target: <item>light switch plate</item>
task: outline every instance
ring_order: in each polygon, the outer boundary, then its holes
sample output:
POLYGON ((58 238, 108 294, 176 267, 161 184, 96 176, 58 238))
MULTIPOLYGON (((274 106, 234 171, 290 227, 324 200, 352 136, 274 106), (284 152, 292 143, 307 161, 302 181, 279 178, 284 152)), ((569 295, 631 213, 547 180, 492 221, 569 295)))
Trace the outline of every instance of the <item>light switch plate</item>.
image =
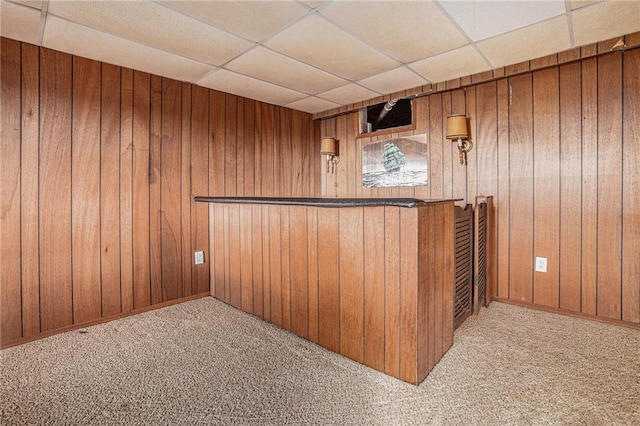
POLYGON ((204 251, 196 251, 195 254, 195 263, 196 265, 205 263, 204 262, 204 251))

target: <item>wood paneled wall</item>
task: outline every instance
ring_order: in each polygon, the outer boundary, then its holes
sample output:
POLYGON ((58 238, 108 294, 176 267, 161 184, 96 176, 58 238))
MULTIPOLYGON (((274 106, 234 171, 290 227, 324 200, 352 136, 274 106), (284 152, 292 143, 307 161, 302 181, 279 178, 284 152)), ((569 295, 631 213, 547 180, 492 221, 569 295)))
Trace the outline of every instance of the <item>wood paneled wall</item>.
MULTIPOLYGON (((368 189, 361 187, 361 146, 370 141, 402 136, 398 134, 356 139, 357 112, 323 120, 321 134, 339 139, 341 160, 334 175, 322 172, 322 195, 327 196, 414 196, 418 198, 460 198, 471 204, 477 195, 494 195, 496 220, 497 282, 494 295, 501 299, 636 324, 640 322, 640 152, 640 47, 629 50, 598 54, 587 52, 587 58, 580 59, 580 49, 537 61, 537 65, 563 63, 533 70, 534 62, 512 67, 510 76, 437 93, 414 100, 417 119, 415 134, 427 133, 429 180, 427 187, 368 189), (459 165, 457 150, 444 136, 447 114, 466 113, 475 148, 469 153, 467 167, 459 165), (537 255, 548 259, 548 272, 534 272, 534 259, 537 255)), ((640 37, 636 35, 626 44, 637 45, 640 37)))
POLYGON ((454 221, 453 202, 409 208, 392 206, 329 208, 303 206, 212 203, 210 209, 213 296, 238 308, 352 359, 405 381, 416 384, 422 381, 453 343, 453 315, 454 221))
POLYGON ((133 312, 161 303, 209 292, 209 263, 193 265, 193 251, 208 250, 208 206, 192 202, 193 195, 272 195, 317 196, 319 192, 319 138, 310 115, 167 79, 2 38, 1 43, 2 140, 0 145, 1 173, 1 236, 0 241, 1 345, 76 325, 133 312))

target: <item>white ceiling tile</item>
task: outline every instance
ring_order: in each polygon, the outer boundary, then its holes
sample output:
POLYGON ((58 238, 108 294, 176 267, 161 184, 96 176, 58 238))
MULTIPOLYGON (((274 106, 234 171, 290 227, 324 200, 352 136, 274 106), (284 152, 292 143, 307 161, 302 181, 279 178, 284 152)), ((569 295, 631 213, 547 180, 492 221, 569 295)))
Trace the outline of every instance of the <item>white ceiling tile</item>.
POLYGON ((0 34, 1 36, 29 43, 36 44, 38 40, 38 32, 41 16, 41 12, 38 10, 4 1, 0 2, 0 34))
POLYGON ((435 83, 488 70, 490 67, 478 52, 470 44, 461 48, 419 61, 409 65, 413 69, 432 83, 435 83))
POLYGON ((229 71, 224 69, 220 69, 198 81, 198 85, 241 96, 278 105, 284 105, 306 97, 305 94, 286 88, 229 71))
POLYGON ((361 39, 366 40, 375 47, 401 61, 406 63, 444 52, 467 44, 467 39, 440 9, 433 2, 332 2, 321 10, 321 14, 338 24, 361 39))
POLYGON ((48 16, 45 28, 43 46, 53 49, 96 60, 131 68, 150 73, 183 81, 193 81, 216 68, 212 66, 123 39, 77 24, 52 16, 48 16))
POLYGON ((336 103, 343 105, 354 103, 373 98, 382 95, 378 93, 353 83, 318 94, 318 96, 336 103))
POLYGON ((224 68, 259 79, 290 88, 309 94, 313 94, 331 89, 348 83, 343 79, 260 46, 253 49, 228 63, 224 68))
POLYGON ((315 15, 311 15, 268 40, 265 45, 275 50, 332 73, 354 81, 363 78, 397 67, 398 63, 323 19, 315 15))
POLYGON ((224 30, 254 41, 260 41, 307 13, 309 9, 300 4, 293 1, 281 1, 164 1, 167 6, 224 30))
POLYGON ((33 8, 42 9, 43 0, 9 0, 14 3, 19 3, 33 8))
POLYGON ((600 2, 602 0, 571 0, 570 2, 570 6, 571 10, 575 10, 580 8, 600 2))
POLYGON ((551 20, 478 42, 476 45, 489 61, 494 68, 517 63, 570 49, 571 45, 566 15, 551 19, 551 20))
POLYGON ((368 88, 383 94, 388 94, 415 87, 421 86, 429 82, 405 67, 400 67, 393 70, 387 71, 359 81, 358 83, 368 88))
POLYGON ((55 1, 49 3, 48 12, 57 16, 134 41, 214 65, 221 65, 251 47, 252 43, 203 23, 155 3, 147 1, 124 2, 112 1, 101 2, 97 1, 79 2, 55 1))
POLYGON ((315 113, 320 112, 339 107, 340 105, 326 100, 317 98, 312 96, 284 105, 286 107, 297 110, 302 111, 309 113, 315 113))
POLYGON ((529 0, 527 1, 440 1, 441 5, 467 34, 474 42, 501 34, 551 18, 565 13, 565 0, 559 0, 529 0))
POLYGON ((613 1, 611 2, 601 3, 576 10, 572 13, 574 36, 576 46, 581 46, 640 31, 640 1, 613 1))

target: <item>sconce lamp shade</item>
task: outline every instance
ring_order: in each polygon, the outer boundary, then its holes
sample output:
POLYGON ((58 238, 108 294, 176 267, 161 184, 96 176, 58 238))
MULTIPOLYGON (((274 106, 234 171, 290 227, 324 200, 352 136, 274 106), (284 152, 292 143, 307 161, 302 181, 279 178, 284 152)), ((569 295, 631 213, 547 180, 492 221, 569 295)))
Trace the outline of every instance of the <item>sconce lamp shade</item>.
POLYGON ((336 140, 333 138, 322 138, 321 145, 321 154, 324 155, 330 155, 334 156, 337 155, 337 147, 336 140))
POLYGON ((447 117, 447 128, 446 139, 468 139, 468 134, 466 116, 463 114, 455 114, 447 117))

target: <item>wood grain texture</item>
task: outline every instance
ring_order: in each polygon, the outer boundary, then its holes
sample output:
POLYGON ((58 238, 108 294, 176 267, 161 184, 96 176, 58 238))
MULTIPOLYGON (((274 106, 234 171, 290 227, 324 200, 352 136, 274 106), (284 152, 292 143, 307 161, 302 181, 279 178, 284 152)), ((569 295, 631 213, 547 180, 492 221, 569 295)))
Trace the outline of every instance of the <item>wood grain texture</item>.
POLYGON ((380 371, 384 371, 385 357, 385 305, 384 301, 385 291, 385 244, 385 234, 384 227, 379 225, 384 222, 384 209, 364 209, 363 225, 364 229, 364 245, 366 252, 364 260, 364 363, 380 371))
POLYGON ((151 305, 151 275, 150 252, 150 170, 150 128, 151 80, 149 74, 133 71, 133 181, 132 188, 136 188, 132 194, 132 233, 137 236, 133 240, 133 308, 138 309, 151 305))
POLYGON ((163 299, 162 274, 162 210, 161 190, 162 156, 162 78, 151 75, 150 101, 149 150, 149 173, 148 177, 149 193, 149 243, 150 265, 150 288, 151 304, 161 303, 163 299))
POLYGON ((134 308, 134 282, 133 259, 133 169, 133 157, 134 153, 133 138, 133 102, 134 78, 132 70, 118 68, 121 89, 120 98, 120 132, 119 136, 120 154, 120 163, 119 198, 120 210, 119 214, 120 238, 120 278, 121 312, 131 312, 134 308))
POLYGON ((598 213, 597 288, 597 315, 614 319, 621 319, 622 214, 622 166, 623 162, 622 149, 622 52, 616 52, 598 57, 598 187, 598 213))
POLYGON ((72 200, 72 254, 73 306, 74 322, 84 322, 101 317, 100 237, 100 143, 94 143, 100 140, 100 63, 90 60, 74 57, 73 63, 72 150, 71 178, 72 200))
POLYGON ((597 121, 598 114, 597 91, 597 63, 595 58, 590 58, 582 61, 582 150, 583 154, 582 165, 582 296, 581 312, 596 315, 597 251, 598 244, 597 237, 598 220, 597 216, 598 194, 598 144, 597 121))
MULTIPOLYGON (((20 222, 21 230, 22 296, 22 334, 25 338, 40 333, 40 284, 39 280, 40 268, 38 255, 40 247, 39 236, 39 207, 38 203, 39 189, 39 183, 37 178, 39 171, 39 124, 40 118, 39 103, 40 97, 39 76, 39 51, 36 46, 28 44, 22 44, 22 89, 21 160, 20 168, 21 178, 21 213, 20 222)), ((5 137, 3 133, 1 141, 12 141, 11 137, 5 137)), ((6 97, 3 93, 2 98, 10 102, 11 97, 6 97)), ((2 64, 3 76, 7 68, 2 64)), ((11 129, 6 127, 3 120, 2 129, 11 129)), ((2 111, 10 111, 3 106, 2 111)), ((4 43, 1 48, 4 52, 4 43)), ((4 254, 0 258, 5 259, 4 254)))
POLYGON ((561 65, 559 69, 560 113, 560 239, 559 279, 560 285, 559 308, 580 312, 581 304, 581 239, 582 217, 576 217, 576 207, 582 204, 581 191, 574 190, 581 187, 582 159, 581 132, 581 116, 580 63, 575 63, 561 65))
POLYGON ((333 209, 318 209, 318 249, 317 253, 318 259, 323 259, 324 268, 319 265, 318 278, 319 295, 318 299, 319 344, 335 352, 340 352, 340 340, 339 336, 340 324, 339 260, 338 210, 333 209))
POLYGON ((364 324, 363 314, 364 310, 363 264, 364 250, 363 219, 363 209, 359 208, 339 209, 339 252, 341 256, 339 265, 340 333, 340 353, 359 362, 363 362, 364 324))
POLYGON ((162 84, 160 157, 160 202, 159 211, 155 214, 159 215, 160 236, 161 296, 162 301, 174 300, 183 296, 182 274, 182 249, 181 226, 183 221, 181 207, 181 154, 182 145, 181 138, 182 134, 181 125, 182 120, 181 113, 182 105, 181 84, 175 80, 163 79, 162 84))
POLYGON ((4 346, 64 329, 147 309, 151 305, 209 291, 209 268, 211 264, 207 208, 192 201, 193 195, 221 195, 226 190, 261 195, 263 173, 272 193, 292 183, 278 180, 288 175, 311 196, 312 171, 310 150, 317 145, 310 114, 290 111, 161 77, 72 56, 2 38, 4 112, 13 110, 12 116, 3 115, 3 142, 12 140, 8 133, 14 132, 14 145, 3 145, 7 158, 17 158, 3 169, 3 210, 11 219, 10 231, 3 231, 3 262, 17 254, 16 261, 1 270, 16 277, 8 290, 3 282, 3 297, 12 299, 11 320, 2 324, 14 331, 4 332, 0 344, 4 346), (272 143, 284 133, 280 126, 290 129, 290 152, 277 155, 272 143), (198 246, 205 251, 205 264, 193 266, 193 252, 198 246), (263 138, 262 108, 270 112, 269 136, 263 138), (271 154, 262 170, 262 142, 271 154), (235 112, 227 114, 227 103, 236 105, 235 112), (308 161, 306 169, 299 161, 308 161))
POLYGON ((398 376, 400 372, 400 320, 399 316, 400 310, 400 235, 400 213, 398 207, 385 207, 385 294, 384 298, 385 302, 385 365, 384 372, 393 376, 398 376))
MULTIPOLYGON (((121 266, 120 241, 121 230, 120 225, 120 157, 121 153, 120 138, 121 101, 120 94, 121 75, 119 67, 106 64, 102 64, 100 131, 100 219, 99 223, 101 251, 100 255, 101 301, 102 315, 108 316, 122 312, 121 271, 125 269, 121 266)), ((130 266, 127 270, 131 274, 130 266)), ((128 292, 131 298, 133 293, 128 292)), ((130 231, 126 234, 131 235, 130 231)))
POLYGON ((21 156, 21 93, 20 89, 21 75, 21 43, 6 39, 2 39, 1 49, 3 54, 1 60, 2 71, 0 84, 1 104, 2 108, 1 124, 0 157, 2 161, 0 176, 2 184, 0 195, 0 210, 3 223, 0 241, 0 257, 2 264, 0 275, 0 286, 2 310, 0 317, 1 321, 0 336, 3 342, 22 337, 21 292, 21 235, 20 231, 21 201, 21 178, 20 174, 21 156))
POLYGON ((560 208, 560 131, 559 76, 558 67, 533 72, 533 122, 534 148, 533 152, 534 222, 534 255, 547 258, 547 273, 534 273, 533 303, 546 306, 559 307, 559 284, 560 208))
MULTIPOLYGON (((301 337, 309 339, 310 298, 309 294, 311 283, 316 281, 309 281, 309 266, 308 268, 309 256, 306 255, 308 248, 308 233, 309 227, 307 214, 309 208, 300 206, 291 206, 289 209, 289 219, 290 223, 289 241, 290 259, 289 263, 290 269, 290 284, 289 288, 290 300, 290 315, 291 331, 301 337)), ((317 301, 317 294, 313 299, 317 301)))
POLYGON ((71 160, 72 56, 42 48, 40 52, 40 140, 39 199, 40 221, 40 267, 41 333, 73 324, 71 250, 71 160), (55 204, 49 201, 56 199, 55 204))
POLYGON ((532 78, 531 73, 509 78, 510 100, 509 133, 510 213, 511 218, 509 231, 510 239, 510 298, 525 302, 532 302, 533 290, 533 194, 533 139, 532 78))
POLYGON ((623 83, 624 96, 623 129, 624 152, 623 167, 624 172, 623 183, 623 208, 622 287, 622 320, 634 323, 640 323, 640 255, 640 222, 638 218, 640 210, 640 196, 638 190, 640 186, 640 153, 637 148, 640 147, 640 130, 636 124, 640 122, 640 99, 637 95, 640 91, 640 50, 636 49, 625 53, 623 73, 624 78, 623 83))
POLYGON ((239 206, 239 211, 240 221, 239 225, 240 241, 240 271, 241 309, 246 312, 254 313, 254 302, 253 297, 254 293, 253 284, 253 263, 252 206, 248 205, 239 206))
MULTIPOLYGON (((290 327, 294 333, 368 366, 385 371, 385 364, 390 357, 394 362, 387 366, 394 376, 410 383, 420 383, 453 342, 453 202, 448 202, 413 208, 385 207, 326 208, 311 206, 275 205, 210 204, 212 252, 216 254, 216 228, 229 229, 234 227, 234 207, 240 209, 242 218, 239 234, 230 230, 225 238, 226 244, 232 247, 255 238, 257 228, 271 244, 251 245, 241 256, 255 259, 258 254, 269 262, 253 262, 253 274, 246 276, 255 296, 258 287, 262 298, 270 301, 271 316, 264 318, 282 328, 290 327), (256 207, 268 212, 269 226, 263 227, 263 216, 249 213, 256 207), (289 290, 284 283, 286 274, 290 277, 289 290), (283 253, 290 253, 288 264, 283 253), (263 284, 257 287, 254 278, 263 284)), ((249 314, 256 305, 242 303, 241 309, 249 314)), ((211 277, 225 274, 225 270, 216 272, 214 266, 211 277)))

